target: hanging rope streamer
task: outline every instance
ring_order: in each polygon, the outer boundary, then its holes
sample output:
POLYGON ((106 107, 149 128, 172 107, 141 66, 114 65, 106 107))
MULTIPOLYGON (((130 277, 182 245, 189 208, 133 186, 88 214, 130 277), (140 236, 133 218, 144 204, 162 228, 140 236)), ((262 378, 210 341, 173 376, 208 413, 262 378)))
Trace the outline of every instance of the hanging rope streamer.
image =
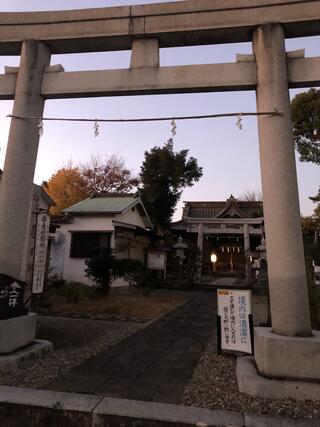
POLYGON ((11 118, 27 120, 37 120, 38 122, 39 136, 41 137, 43 133, 43 121, 58 121, 81 122, 94 122, 94 135, 96 138, 99 134, 99 123, 107 122, 108 123, 121 123, 144 122, 150 122, 171 121, 171 132, 174 137, 177 131, 177 127, 176 120, 190 120, 207 119, 229 117, 237 117, 236 126, 242 131, 242 118, 245 116, 278 116, 284 114, 276 109, 274 111, 260 112, 225 113, 204 115, 186 116, 179 116, 174 118, 170 117, 137 118, 117 119, 113 119, 81 118, 69 118, 47 117, 35 117, 14 115, 8 114, 7 117, 11 118))
POLYGON ((243 125, 242 124, 242 115, 240 112, 237 117, 237 119, 236 126, 240 129, 238 130, 242 130, 243 125))
POLYGON ((214 114, 206 115, 184 116, 176 116, 174 119, 171 117, 136 118, 118 119, 108 119, 86 118, 67 118, 45 117, 34 117, 15 115, 8 114, 7 117, 11 118, 32 120, 53 121, 60 121, 83 122, 100 122, 98 123, 106 122, 113 123, 136 122, 146 122, 165 121, 169 121, 174 122, 178 120, 187 120, 204 119, 217 118, 228 117, 249 116, 261 116, 265 115, 276 116, 283 115, 283 113, 277 110, 266 112, 243 112, 214 114))
POLYGON ((44 131, 43 122, 40 118, 39 121, 39 122, 37 126, 38 127, 39 137, 41 138, 43 134, 44 131))
POLYGON ((99 124, 97 119, 95 119, 94 124, 94 136, 97 137, 99 136, 99 124))
POLYGON ((176 133, 177 126, 174 118, 171 123, 171 130, 172 136, 176 136, 176 135, 177 131, 176 133))

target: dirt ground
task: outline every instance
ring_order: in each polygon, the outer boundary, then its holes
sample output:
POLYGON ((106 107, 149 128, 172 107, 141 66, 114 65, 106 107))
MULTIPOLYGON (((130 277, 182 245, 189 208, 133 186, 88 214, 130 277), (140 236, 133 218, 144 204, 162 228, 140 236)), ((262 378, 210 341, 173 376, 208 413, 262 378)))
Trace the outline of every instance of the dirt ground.
POLYGON ((43 314, 78 317, 83 318, 96 318, 102 320, 113 320, 117 319, 124 320, 150 320, 158 317, 171 311, 178 306, 186 302, 190 295, 184 292, 160 290, 154 290, 151 292, 146 292, 140 289, 130 288, 115 288, 110 290, 107 295, 100 295, 94 298, 84 298, 75 303, 66 302, 66 298, 62 295, 51 295, 47 300, 45 305, 39 307, 39 312, 43 314))

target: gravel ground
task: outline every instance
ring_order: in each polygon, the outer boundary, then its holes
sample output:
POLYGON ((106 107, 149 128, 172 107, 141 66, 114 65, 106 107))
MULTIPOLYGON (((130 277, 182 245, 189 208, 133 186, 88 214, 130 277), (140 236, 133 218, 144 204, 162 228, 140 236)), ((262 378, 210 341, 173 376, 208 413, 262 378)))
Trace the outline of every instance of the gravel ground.
POLYGON ((46 354, 40 359, 35 360, 26 368, 22 368, 7 374, 0 374, 0 384, 4 385, 34 388, 40 388, 52 381, 59 380, 68 370, 93 356, 100 351, 122 340, 133 333, 147 325, 142 323, 90 320, 63 318, 59 317, 39 316, 38 321, 38 326, 37 339, 45 339, 51 341, 54 347, 53 352, 46 354))
MULTIPOLYGON (((218 356, 216 346, 215 338, 211 338, 194 372, 191 380, 185 390, 184 399, 184 405, 203 407, 215 410, 237 411, 242 412, 260 414, 268 414, 291 417, 320 418, 320 401, 315 402, 309 401, 295 401, 290 399, 282 400, 264 399, 239 393, 237 385, 236 372, 236 356, 225 354, 218 356)), ((265 297, 253 297, 253 313, 256 325, 267 321, 267 305, 265 297)))
MULTIPOLYGON (((125 322, 78 319, 44 316, 39 316, 37 338, 50 340, 54 346, 54 351, 31 363, 28 367, 6 374, 0 374, 0 384, 5 385, 34 388, 41 388, 52 381, 62 378, 68 370, 93 356, 100 351, 120 341, 140 329, 148 325, 148 323, 125 322)), ((307 401, 299 402, 292 400, 278 400, 255 398, 238 392, 236 376, 236 357, 232 355, 216 355, 216 344, 213 337, 209 342, 195 370, 192 378, 185 390, 184 404, 218 410, 224 410, 307 418, 320 418, 320 401, 316 402, 307 401)), ((265 301, 260 296, 256 301, 254 309, 257 322, 266 320, 265 301)))

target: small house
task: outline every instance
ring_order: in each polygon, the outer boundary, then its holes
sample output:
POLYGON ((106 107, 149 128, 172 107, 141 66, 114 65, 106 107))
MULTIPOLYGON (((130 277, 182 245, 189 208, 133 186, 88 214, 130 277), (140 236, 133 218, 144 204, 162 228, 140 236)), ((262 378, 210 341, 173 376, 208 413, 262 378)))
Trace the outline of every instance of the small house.
POLYGON ((147 249, 150 242, 150 233, 151 223, 145 208, 140 198, 133 195, 121 194, 99 194, 88 198, 64 210, 61 218, 56 222, 60 227, 56 231, 51 247, 51 274, 69 281, 74 281, 88 284, 92 284, 84 272, 86 259, 96 256, 106 248, 112 248, 116 257, 138 260, 145 263, 147 249))

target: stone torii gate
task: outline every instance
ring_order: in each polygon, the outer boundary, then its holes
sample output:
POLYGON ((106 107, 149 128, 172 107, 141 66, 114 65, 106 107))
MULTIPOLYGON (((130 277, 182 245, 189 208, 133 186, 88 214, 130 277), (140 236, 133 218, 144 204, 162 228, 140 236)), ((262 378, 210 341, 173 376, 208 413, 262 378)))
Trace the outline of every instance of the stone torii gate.
MULTIPOLYGON (((70 11, 0 14, 0 55, 22 55, 19 68, 8 68, 6 73, 0 76, 0 99, 14 99, 13 116, 42 117, 45 99, 99 96, 256 90, 258 112, 280 110, 282 115, 259 116, 258 121, 262 183, 271 303, 272 332, 264 328, 256 328, 255 334, 256 362, 260 373, 273 377, 295 377, 320 380, 320 337, 316 333, 312 335, 308 301, 295 162, 288 89, 320 85, 320 58, 305 58, 302 52, 285 53, 285 38, 320 35, 320 0, 214 0, 192 0, 170 3, 70 11), (164 67, 159 66, 159 48, 195 45, 244 42, 252 41, 254 55, 238 55, 236 63, 164 67), (64 72, 61 67, 50 66, 50 54, 109 51, 132 50, 130 69, 74 72, 64 72), (305 362, 306 353, 309 361, 305 362)), ((23 279, 24 242, 27 234, 28 213, 39 140, 37 120, 12 118, 4 168, 0 189, 0 271, 23 279)))

